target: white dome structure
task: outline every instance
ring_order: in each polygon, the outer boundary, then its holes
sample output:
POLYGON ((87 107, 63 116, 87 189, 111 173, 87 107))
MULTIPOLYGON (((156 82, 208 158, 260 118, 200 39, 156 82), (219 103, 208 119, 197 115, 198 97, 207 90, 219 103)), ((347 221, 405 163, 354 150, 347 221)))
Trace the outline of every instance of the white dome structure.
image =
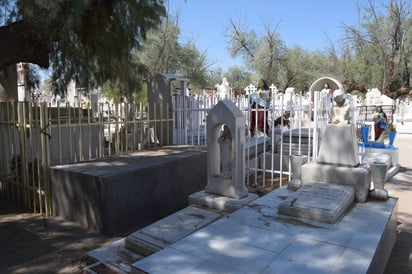
POLYGON ((311 94, 315 91, 320 91, 323 89, 324 89, 325 84, 328 84, 329 88, 330 89, 334 91, 335 90, 339 90, 337 89, 344 91, 344 87, 343 86, 340 82, 333 78, 329 77, 322 77, 313 82, 309 89, 309 90, 311 94))

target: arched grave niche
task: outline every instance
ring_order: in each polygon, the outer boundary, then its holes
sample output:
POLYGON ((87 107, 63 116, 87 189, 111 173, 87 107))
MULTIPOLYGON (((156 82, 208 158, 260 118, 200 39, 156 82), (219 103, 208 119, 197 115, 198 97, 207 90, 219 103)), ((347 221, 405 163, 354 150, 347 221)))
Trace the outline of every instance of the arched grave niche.
POLYGON ((206 137, 207 141, 207 184, 205 188, 206 192, 232 198, 242 198, 249 195, 244 180, 244 157, 243 146, 245 138, 245 133, 244 129, 245 119, 243 113, 238 109, 234 103, 229 100, 222 100, 208 113, 206 137))
POLYGON ((216 177, 220 177, 222 179, 230 180, 232 177, 232 164, 234 160, 233 145, 232 133, 229 126, 225 124, 219 124, 214 127, 213 132, 213 140, 217 140, 216 141, 213 147, 214 151, 210 153, 212 154, 216 160, 211 162, 211 170, 212 176, 216 177))

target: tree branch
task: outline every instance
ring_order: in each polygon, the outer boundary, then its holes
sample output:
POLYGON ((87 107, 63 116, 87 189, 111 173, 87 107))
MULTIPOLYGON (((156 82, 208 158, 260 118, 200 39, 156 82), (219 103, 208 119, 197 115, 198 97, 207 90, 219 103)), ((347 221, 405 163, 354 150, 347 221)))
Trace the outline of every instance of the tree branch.
POLYGON ((48 37, 46 37, 40 33, 35 31, 29 21, 22 19, 24 20, 17 21, 8 25, 0 27, 0 50, 0 71, 10 66, 20 62, 25 62, 35 64, 43 68, 49 68, 49 56, 50 50, 48 37))

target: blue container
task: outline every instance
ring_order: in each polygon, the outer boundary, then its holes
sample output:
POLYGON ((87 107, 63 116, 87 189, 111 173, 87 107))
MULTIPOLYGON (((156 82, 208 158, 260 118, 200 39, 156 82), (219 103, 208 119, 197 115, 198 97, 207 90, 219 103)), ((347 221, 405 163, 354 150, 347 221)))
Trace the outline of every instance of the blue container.
POLYGON ((369 128, 368 126, 361 126, 361 131, 362 141, 364 144, 368 144, 369 128))

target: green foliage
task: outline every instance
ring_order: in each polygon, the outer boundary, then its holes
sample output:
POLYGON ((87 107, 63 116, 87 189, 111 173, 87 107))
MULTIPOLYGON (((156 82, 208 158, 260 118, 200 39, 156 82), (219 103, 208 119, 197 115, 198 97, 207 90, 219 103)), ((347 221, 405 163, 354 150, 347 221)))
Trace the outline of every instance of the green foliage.
POLYGON ((34 29, 42 36, 47 38, 46 42, 50 49, 50 59, 53 71, 52 76, 55 91, 63 93, 67 84, 74 76, 81 85, 88 88, 103 84, 108 80, 123 82, 130 79, 127 71, 130 67, 130 54, 132 49, 141 47, 142 42, 146 37, 148 30, 155 28, 160 22, 165 13, 165 8, 162 0, 144 0, 140 1, 128 0, 100 1, 96 0, 88 1, 77 1, 73 0, 63 1, 48 0, 40 1, 31 1, 17 0, 8 2, 11 7, 16 3, 15 15, 10 13, 9 18, 16 18, 29 21, 34 29))
POLYGON ((359 26, 343 26, 346 31, 346 38, 335 42, 323 51, 308 51, 296 46, 288 49, 277 31, 278 25, 264 24, 263 33, 256 33, 254 25, 249 26, 240 21, 230 20, 225 33, 227 39, 228 55, 242 58, 244 66, 231 67, 227 71, 217 68, 212 68, 206 51, 199 51, 194 41, 179 42, 178 15, 167 14, 163 0, 145 0, 141 1, 129 0, 102 1, 96 0, 78 1, 72 0, 62 1, 50 0, 36 1, 14 0, 0 0, 0 4, 3 8, 0 19, 6 23, 22 19, 30 21, 33 28, 41 37, 47 37, 47 44, 50 48, 50 60, 53 73, 51 83, 55 92, 63 93, 68 82, 74 78, 79 86, 89 89, 103 87, 104 92, 117 98, 121 97, 136 101, 144 101, 146 96, 147 82, 158 72, 179 74, 190 79, 189 88, 198 91, 221 83, 223 77, 227 78, 232 88, 239 91, 262 77, 282 90, 292 86, 298 91, 307 91, 312 82, 322 76, 331 76, 342 82, 350 83, 351 90, 375 87, 379 88, 386 93, 402 86, 409 87, 412 53, 412 8, 405 0, 387 0, 379 7, 371 0, 364 6, 360 6, 359 26))
POLYGON ((408 39, 408 35, 412 30, 411 18, 412 12, 411 5, 407 1, 399 0, 389 0, 388 4, 377 7, 374 1, 369 1, 366 5, 362 7, 362 17, 360 21, 360 27, 354 26, 345 26, 348 39, 348 48, 352 49, 348 51, 352 58, 351 62, 348 62, 349 67, 347 71, 350 71, 357 81, 364 81, 369 87, 378 87, 384 94, 389 95, 393 91, 404 85, 409 86, 409 73, 408 64, 410 63, 412 56, 410 49, 412 45, 412 41, 408 39))
POLYGON ((243 91, 247 85, 248 86, 252 81, 253 77, 252 73, 247 70, 243 67, 237 66, 229 67, 228 71, 224 74, 224 75, 231 85, 234 90, 243 91))
POLYGON ((149 78, 160 72, 167 73, 175 73, 178 67, 178 56, 179 48, 178 39, 179 29, 176 21, 177 19, 169 15, 166 16, 158 27, 149 31, 147 35, 147 39, 142 43, 141 47, 133 51, 132 56, 134 62, 144 64, 147 69, 149 78))
POLYGON ((208 62, 206 52, 200 52, 192 41, 189 41, 179 48, 179 62, 178 60, 179 68, 177 69, 177 73, 186 77, 191 80, 189 81, 190 87, 194 89, 198 89, 206 86, 206 75, 208 66, 208 62))
POLYGON ((388 130, 394 132, 396 132, 396 126, 392 123, 390 123, 388 127, 388 130))

